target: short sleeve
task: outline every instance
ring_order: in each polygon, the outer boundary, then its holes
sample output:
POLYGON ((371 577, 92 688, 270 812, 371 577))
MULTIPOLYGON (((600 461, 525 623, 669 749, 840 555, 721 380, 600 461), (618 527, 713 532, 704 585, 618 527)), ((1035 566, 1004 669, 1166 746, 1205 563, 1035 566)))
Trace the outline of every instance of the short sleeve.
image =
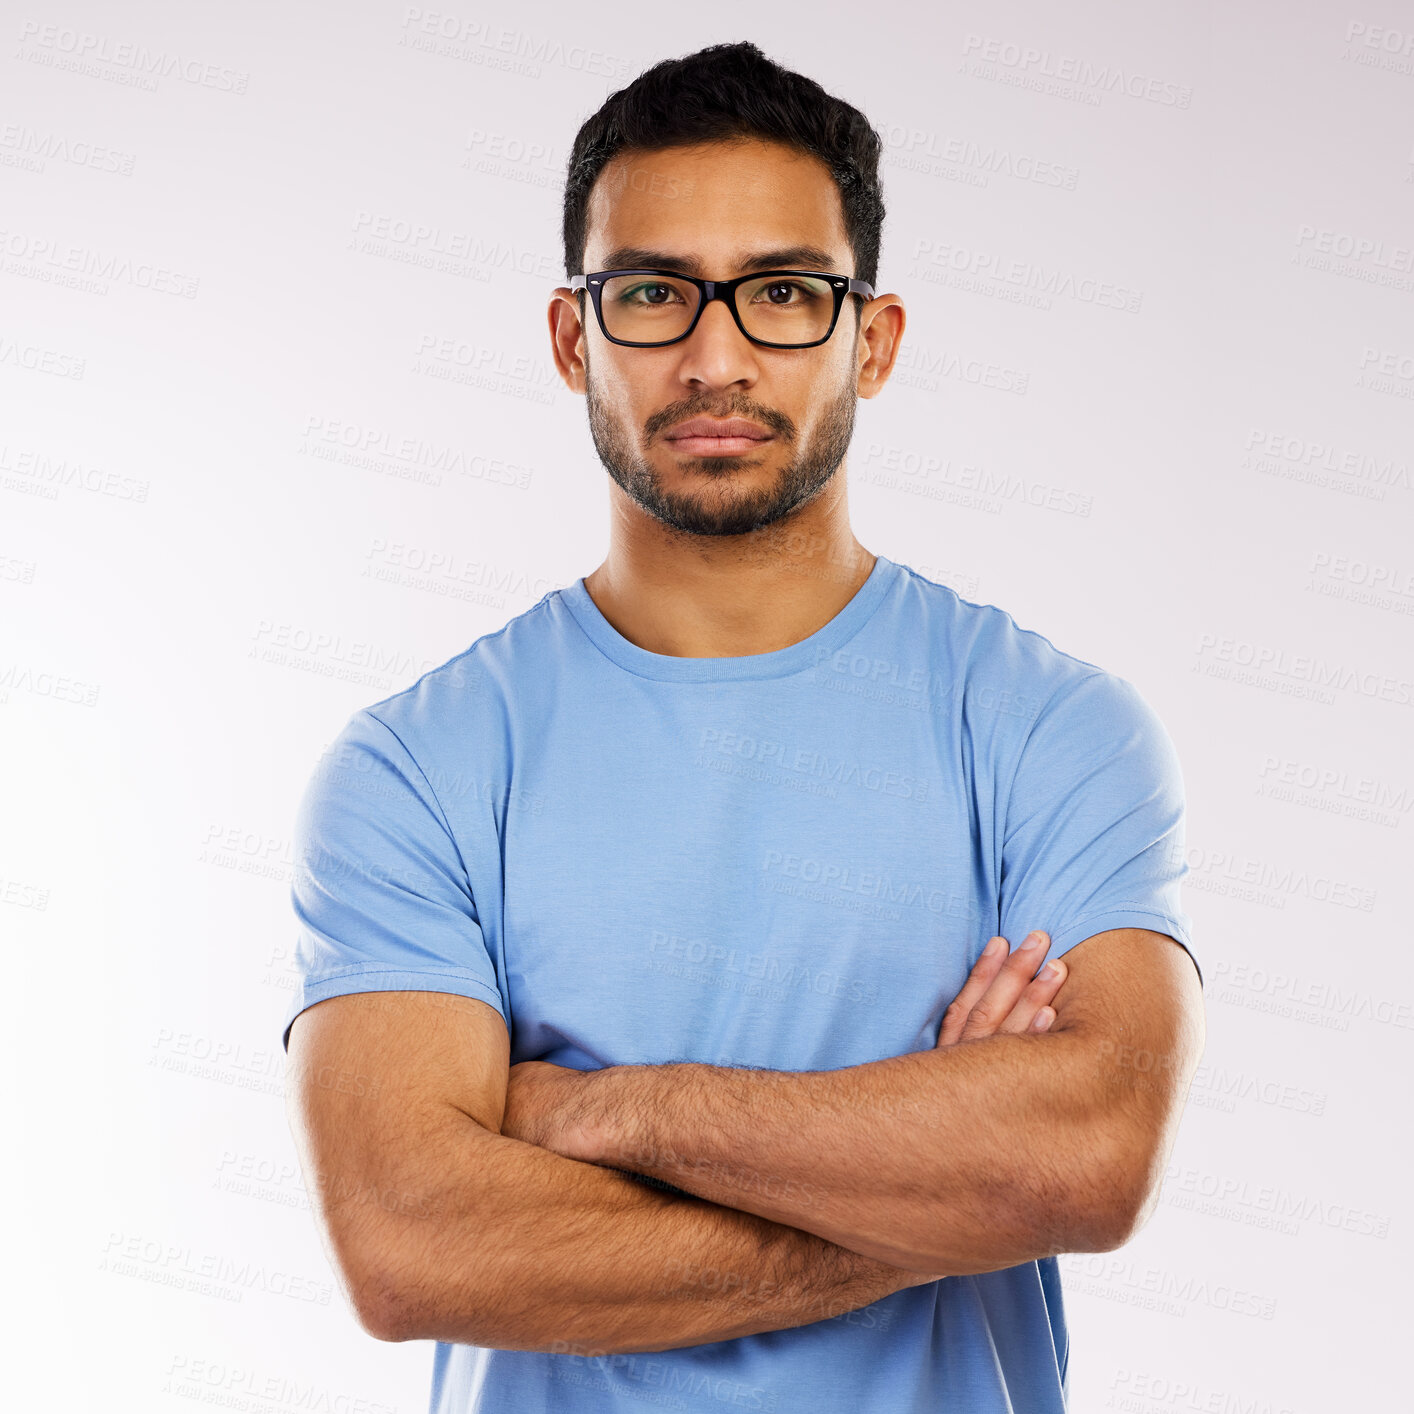
POLYGON ((421 990, 453 993, 487 1002, 506 1019, 506 1009, 483 934, 465 867, 445 815, 426 776, 392 729, 364 708, 352 716, 310 776, 298 808, 294 833, 294 874, 290 896, 298 927, 295 961, 299 982, 283 1024, 282 1043, 287 1050, 291 1025, 301 1010, 335 995, 370 991, 421 990))
POLYGON ((1099 671, 1059 691, 1034 722, 1021 751, 1008 795, 1003 832, 999 931, 1015 948, 1032 929, 1044 929, 1052 939, 1046 958, 1055 957, 1097 933, 1126 926, 1171 935, 1189 954, 1202 977, 1191 943, 1191 920, 1181 909, 1180 882, 1188 868, 1184 852, 1185 794, 1178 755, 1161 720, 1132 684, 1115 674, 1099 671))

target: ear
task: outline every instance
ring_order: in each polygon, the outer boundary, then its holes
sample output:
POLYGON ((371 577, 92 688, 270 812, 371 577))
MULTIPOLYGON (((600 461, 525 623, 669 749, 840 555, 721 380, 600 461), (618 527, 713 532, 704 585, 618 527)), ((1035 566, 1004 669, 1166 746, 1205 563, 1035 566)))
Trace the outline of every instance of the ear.
POLYGON ((896 295, 886 294, 868 301, 862 308, 860 320, 857 391, 861 398, 872 398, 880 392, 889 378, 899 353, 906 317, 904 306, 896 295))
POLYGON ((589 297, 564 285, 553 290, 547 312, 554 363, 567 387, 578 393, 584 393, 586 385, 585 333, 581 315, 580 299, 589 297))

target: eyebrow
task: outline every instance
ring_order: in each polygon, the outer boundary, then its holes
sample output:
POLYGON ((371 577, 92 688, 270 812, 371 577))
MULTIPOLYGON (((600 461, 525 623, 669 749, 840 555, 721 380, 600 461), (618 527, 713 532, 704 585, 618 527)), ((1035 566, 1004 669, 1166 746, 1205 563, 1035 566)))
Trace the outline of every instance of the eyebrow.
MULTIPOLYGON (((839 274, 834 258, 824 249, 809 244, 739 255, 735 268, 742 273, 776 269, 805 269, 839 274)), ((616 248, 607 255, 605 269, 655 268, 672 270, 702 278, 704 263, 696 256, 672 253, 644 248, 627 246, 616 248)))

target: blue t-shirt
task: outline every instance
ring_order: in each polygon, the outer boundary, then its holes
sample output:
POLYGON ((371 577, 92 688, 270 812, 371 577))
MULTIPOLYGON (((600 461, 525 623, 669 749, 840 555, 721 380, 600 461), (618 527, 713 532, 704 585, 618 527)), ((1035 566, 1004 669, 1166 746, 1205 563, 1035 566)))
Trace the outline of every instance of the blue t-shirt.
MULTIPOLYGON (((660 656, 625 640, 599 612, 580 578, 397 693, 353 714, 308 784, 297 821, 298 992, 284 1021, 331 995, 382 990, 442 990, 488 1002, 508 1023, 511 1063, 537 1058, 580 1069, 684 1061, 796 1071, 836 1069, 935 1047, 944 1011, 993 934, 1018 945, 1033 927, 1050 931, 1052 957, 1109 928, 1152 928, 1190 949, 1190 919, 1180 910, 1185 802, 1178 758, 1160 719, 1128 681, 1065 652, 1013 620, 881 555, 858 593, 818 632, 778 652, 722 658, 660 656)), ((902 1290, 865 1308, 786 1329, 666 1351, 593 1357, 436 1343, 433 1414, 749 1409, 785 1414, 894 1414, 951 1409, 977 1414, 1059 1414, 1066 1406, 1068 1344, 1058 1263, 1050 1258, 902 1290)))

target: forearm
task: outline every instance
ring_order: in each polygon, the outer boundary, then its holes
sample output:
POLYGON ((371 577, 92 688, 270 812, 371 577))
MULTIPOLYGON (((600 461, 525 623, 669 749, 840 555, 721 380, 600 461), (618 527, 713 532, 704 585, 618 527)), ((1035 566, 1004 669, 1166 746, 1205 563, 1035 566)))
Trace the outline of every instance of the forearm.
POLYGON ((921 1271, 961 1274, 995 1270, 1056 1252, 1105 1250, 1117 1207, 1110 1145, 1099 1142, 1106 1126, 1095 1096, 1093 1053, 1078 1030, 1047 1035, 999 1035, 961 1046, 900 1056, 838 1070, 806 1072, 734 1069, 693 1063, 613 1067, 586 1073, 577 1109, 582 1158, 656 1176, 708 1200, 800 1228, 887 1263, 921 1271))
POLYGON ((932 1279, 876 1261, 817 1236, 752 1214, 654 1190, 632 1178, 484 1130, 471 1121, 448 1141, 443 1174, 419 1209, 434 1216, 402 1220, 397 1238, 398 1339, 433 1339, 498 1348, 587 1354, 664 1350, 797 1326, 862 1308, 896 1290, 932 1279))

